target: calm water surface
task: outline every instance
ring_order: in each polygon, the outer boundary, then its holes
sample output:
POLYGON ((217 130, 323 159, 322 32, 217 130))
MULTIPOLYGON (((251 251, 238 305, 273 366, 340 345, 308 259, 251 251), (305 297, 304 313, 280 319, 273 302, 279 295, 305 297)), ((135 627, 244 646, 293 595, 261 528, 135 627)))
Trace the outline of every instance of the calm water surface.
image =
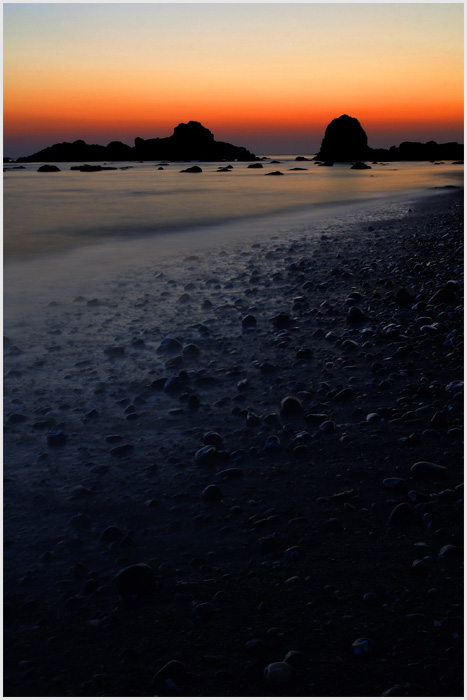
POLYGON ((200 227, 207 227, 227 222, 250 221, 283 213, 306 212, 311 216, 321 208, 408 192, 422 192, 430 188, 462 183, 463 167, 450 164, 416 163, 373 164, 371 170, 361 171, 350 170, 348 163, 321 168, 312 162, 296 162, 294 156, 276 156, 280 163, 263 162, 263 169, 250 169, 247 163, 232 163, 232 172, 216 172, 227 163, 201 163, 203 172, 198 174, 181 173, 187 164, 172 163, 159 170, 159 163, 117 163, 118 170, 89 173, 69 170, 71 163, 59 164, 60 173, 36 173, 39 164, 27 164, 22 171, 7 165, 4 174, 4 258, 6 262, 77 248, 107 241, 132 240, 180 231, 199 233, 200 227), (277 169, 284 173, 283 177, 264 176, 277 169))

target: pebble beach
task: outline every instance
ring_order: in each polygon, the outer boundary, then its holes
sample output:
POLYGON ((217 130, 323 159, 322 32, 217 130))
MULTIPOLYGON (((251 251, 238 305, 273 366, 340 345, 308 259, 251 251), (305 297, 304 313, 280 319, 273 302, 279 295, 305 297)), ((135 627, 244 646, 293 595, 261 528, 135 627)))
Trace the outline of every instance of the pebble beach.
POLYGON ((5 324, 4 359, 4 691, 5 697, 296 697, 463 696, 462 602, 463 522, 463 189, 447 188, 393 207, 365 208, 308 232, 304 228, 266 239, 225 243, 117 277, 95 296, 77 288, 75 296, 42 300, 43 323, 5 324))

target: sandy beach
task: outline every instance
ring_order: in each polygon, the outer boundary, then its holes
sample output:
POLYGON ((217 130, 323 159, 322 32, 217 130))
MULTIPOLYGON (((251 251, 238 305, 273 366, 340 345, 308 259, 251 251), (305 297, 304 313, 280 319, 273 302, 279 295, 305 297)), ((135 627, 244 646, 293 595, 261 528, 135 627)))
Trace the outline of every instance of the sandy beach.
POLYGON ((310 233, 303 228, 269 238, 222 242, 148 267, 135 266, 89 295, 84 284, 70 297, 40 299, 43 321, 7 313, 4 362, 4 693, 6 697, 277 696, 462 696, 463 370, 463 189, 453 187, 409 203, 396 217, 390 200, 369 212, 364 203, 336 226, 330 217, 310 233))

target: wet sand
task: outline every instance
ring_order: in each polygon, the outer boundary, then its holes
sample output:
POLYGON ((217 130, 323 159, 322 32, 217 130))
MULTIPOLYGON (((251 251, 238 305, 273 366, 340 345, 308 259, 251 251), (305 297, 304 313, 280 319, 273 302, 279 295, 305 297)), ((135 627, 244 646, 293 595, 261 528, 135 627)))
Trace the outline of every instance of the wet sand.
POLYGON ((94 297, 84 288, 75 296, 40 298, 41 319, 7 313, 4 364, 4 696, 338 696, 462 696, 462 681, 463 345, 463 192, 455 189, 415 201, 396 216, 390 205, 371 216, 364 210, 314 229, 199 250, 181 258, 119 274, 94 297))

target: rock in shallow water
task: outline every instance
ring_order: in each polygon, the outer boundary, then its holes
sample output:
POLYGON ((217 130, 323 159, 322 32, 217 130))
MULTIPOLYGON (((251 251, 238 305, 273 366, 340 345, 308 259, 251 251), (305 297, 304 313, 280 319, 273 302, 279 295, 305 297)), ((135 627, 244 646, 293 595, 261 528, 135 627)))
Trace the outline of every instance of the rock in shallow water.
POLYGON ((288 662, 277 662, 270 664, 265 668, 264 673, 266 681, 272 688, 279 688, 285 686, 290 682, 294 671, 293 667, 288 662))

